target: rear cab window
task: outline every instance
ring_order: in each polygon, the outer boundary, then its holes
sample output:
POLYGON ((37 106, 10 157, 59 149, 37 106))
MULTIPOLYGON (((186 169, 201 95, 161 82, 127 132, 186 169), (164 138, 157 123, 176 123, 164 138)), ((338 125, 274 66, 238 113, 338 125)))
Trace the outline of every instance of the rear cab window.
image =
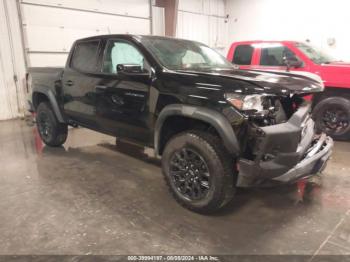
POLYGON ((70 63, 70 67, 79 71, 86 72, 97 72, 98 62, 98 57, 100 42, 99 40, 90 40, 92 41, 88 41, 78 42, 76 43, 72 57, 70 63))

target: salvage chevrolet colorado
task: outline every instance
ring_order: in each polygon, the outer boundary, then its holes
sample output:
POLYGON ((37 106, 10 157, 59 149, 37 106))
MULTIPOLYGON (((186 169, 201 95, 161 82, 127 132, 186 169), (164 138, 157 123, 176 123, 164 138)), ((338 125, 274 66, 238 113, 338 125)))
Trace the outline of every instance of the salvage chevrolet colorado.
POLYGON ((130 140, 143 146, 154 148, 156 155, 162 158, 162 168, 166 183, 176 200, 186 208, 201 213, 213 212, 224 206, 233 198, 236 187, 262 186, 270 184, 289 183, 320 173, 324 168, 332 150, 333 140, 324 134, 315 134, 314 123, 310 116, 310 106, 303 96, 323 91, 323 83, 317 79, 286 73, 272 73, 235 70, 232 64, 213 50, 198 42, 154 36, 109 35, 82 39, 75 42, 69 55, 65 68, 33 68, 29 70, 32 91, 29 103, 32 111, 36 113, 37 128, 44 143, 50 146, 61 146, 68 136, 67 125, 78 125, 114 136, 130 140))

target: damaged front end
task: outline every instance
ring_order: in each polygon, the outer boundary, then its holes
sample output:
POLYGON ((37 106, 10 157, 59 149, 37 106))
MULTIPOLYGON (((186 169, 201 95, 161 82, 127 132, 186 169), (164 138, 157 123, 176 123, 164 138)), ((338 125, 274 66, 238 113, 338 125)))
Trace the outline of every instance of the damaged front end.
POLYGON ((310 113, 311 107, 309 103, 305 101, 303 97, 297 94, 293 95, 269 95, 260 95, 256 105, 249 105, 251 109, 247 109, 242 106, 241 111, 246 118, 245 123, 241 126, 240 133, 241 148, 242 148, 241 156, 238 162, 239 172, 237 186, 245 187, 262 185, 274 182, 290 183, 306 177, 311 176, 320 172, 325 168, 326 163, 330 156, 332 151, 333 143, 332 139, 324 134, 316 134, 314 124, 310 113))

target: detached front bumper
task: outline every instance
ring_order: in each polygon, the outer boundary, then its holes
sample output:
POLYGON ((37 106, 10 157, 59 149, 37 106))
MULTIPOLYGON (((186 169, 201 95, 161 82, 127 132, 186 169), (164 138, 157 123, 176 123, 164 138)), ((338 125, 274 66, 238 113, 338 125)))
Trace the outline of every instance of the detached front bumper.
POLYGON ((261 127, 254 148, 255 160, 250 160, 242 158, 238 161, 239 167, 239 172, 237 186, 245 187, 261 185, 267 182, 275 182, 290 183, 302 178, 316 174, 323 171, 332 152, 333 144, 333 140, 324 134, 316 135, 314 129, 314 122, 310 116, 310 105, 302 105, 291 117, 288 122, 271 126, 261 127))
POLYGON ((294 181, 301 178, 306 176, 315 174, 323 171, 326 166, 326 164, 332 153, 333 142, 332 138, 329 137, 323 134, 315 141, 317 141, 309 150, 306 156, 294 167, 284 174, 280 176, 274 178, 273 180, 283 182, 287 182, 294 181))

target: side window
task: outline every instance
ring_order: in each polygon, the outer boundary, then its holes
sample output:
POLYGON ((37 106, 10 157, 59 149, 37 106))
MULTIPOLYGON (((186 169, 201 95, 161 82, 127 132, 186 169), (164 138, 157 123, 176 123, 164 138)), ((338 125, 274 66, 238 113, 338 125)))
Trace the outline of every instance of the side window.
POLYGON ((112 40, 114 41, 109 41, 107 45, 103 63, 103 72, 108 73, 116 73, 116 69, 118 64, 129 64, 140 65, 143 70, 144 66, 144 59, 142 55, 133 45, 126 42, 120 41, 116 41, 112 40))
POLYGON ((78 70, 86 72, 91 72, 96 71, 97 61, 98 55, 99 41, 89 41, 87 42, 81 42, 76 44, 71 62, 71 67, 72 67, 78 70))
POLYGON ((254 48, 250 45, 238 45, 235 49, 235 50, 232 63, 239 65, 249 65, 251 64, 254 48))
POLYGON ((284 58, 286 58, 294 60, 298 60, 295 54, 288 48, 284 46, 275 46, 271 47, 267 47, 261 48, 261 52, 260 65, 267 66, 285 66, 284 58))

